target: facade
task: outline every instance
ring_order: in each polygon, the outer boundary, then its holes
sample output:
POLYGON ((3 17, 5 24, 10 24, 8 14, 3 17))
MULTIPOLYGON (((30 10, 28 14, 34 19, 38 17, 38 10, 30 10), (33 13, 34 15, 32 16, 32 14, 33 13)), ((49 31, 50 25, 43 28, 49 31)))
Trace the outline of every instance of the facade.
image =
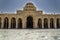
POLYGON ((37 29, 53 29, 60 28, 60 15, 58 14, 43 14, 43 11, 41 10, 37 11, 35 6, 31 3, 27 3, 23 9, 24 10, 17 10, 16 14, 0 14, 0 28, 3 29, 22 29, 20 28, 24 29, 28 28, 28 29, 32 28, 35 29, 39 28, 37 29))

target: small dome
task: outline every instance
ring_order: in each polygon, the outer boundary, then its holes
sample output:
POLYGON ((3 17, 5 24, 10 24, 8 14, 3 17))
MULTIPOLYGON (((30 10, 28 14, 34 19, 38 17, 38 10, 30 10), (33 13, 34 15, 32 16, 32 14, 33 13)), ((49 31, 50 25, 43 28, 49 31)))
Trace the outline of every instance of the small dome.
POLYGON ((30 2, 26 4, 24 8, 25 11, 35 11, 36 9, 36 7, 32 4, 34 3, 30 3, 30 2))
POLYGON ((33 5, 33 3, 30 3, 30 2, 25 5, 33 5))

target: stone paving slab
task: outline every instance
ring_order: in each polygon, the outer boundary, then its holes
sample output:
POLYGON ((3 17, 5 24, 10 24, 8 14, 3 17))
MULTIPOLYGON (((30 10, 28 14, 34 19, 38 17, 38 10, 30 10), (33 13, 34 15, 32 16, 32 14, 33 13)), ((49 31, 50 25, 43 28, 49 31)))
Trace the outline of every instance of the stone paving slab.
POLYGON ((60 29, 0 29, 0 40, 60 40, 60 29))

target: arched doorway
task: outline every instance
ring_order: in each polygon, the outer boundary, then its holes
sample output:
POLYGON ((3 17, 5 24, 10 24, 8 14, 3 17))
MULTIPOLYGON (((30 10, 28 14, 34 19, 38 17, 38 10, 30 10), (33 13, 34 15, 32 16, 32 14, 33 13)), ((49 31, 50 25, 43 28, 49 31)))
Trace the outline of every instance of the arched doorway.
POLYGON ((15 18, 12 18, 11 21, 11 28, 14 29, 16 28, 16 22, 15 18))
POLYGON ((42 28, 42 21, 39 17, 38 22, 38 28, 42 28))
POLYGON ((18 28, 22 28, 22 19, 20 17, 18 20, 18 28))
POLYGON ((7 17, 4 19, 4 29, 8 29, 9 23, 9 21, 7 17))
POLYGON ((44 28, 48 28, 48 19, 46 18, 44 18, 44 28))
POLYGON ((1 17, 0 19, 0 27, 1 29, 2 22, 1 21, 1 17))
POLYGON ((54 19, 52 17, 50 20, 50 28, 54 28, 54 19))
POLYGON ((57 24, 56 23, 58 29, 59 27, 60 29, 60 19, 58 17, 56 22, 57 24))
POLYGON ((27 18, 27 22, 26 25, 27 23, 27 28, 33 28, 33 18, 30 16, 28 16, 27 18))

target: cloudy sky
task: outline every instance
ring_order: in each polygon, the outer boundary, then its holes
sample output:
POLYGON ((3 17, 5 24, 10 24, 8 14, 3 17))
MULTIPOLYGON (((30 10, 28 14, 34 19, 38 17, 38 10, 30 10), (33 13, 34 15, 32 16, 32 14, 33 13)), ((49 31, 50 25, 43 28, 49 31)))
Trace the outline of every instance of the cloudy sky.
POLYGON ((37 8, 38 9, 45 11, 43 12, 53 13, 51 12, 56 13, 60 13, 60 0, 0 0, 0 12, 16 12, 16 10, 21 9, 22 9, 27 2, 32 2, 37 8))

